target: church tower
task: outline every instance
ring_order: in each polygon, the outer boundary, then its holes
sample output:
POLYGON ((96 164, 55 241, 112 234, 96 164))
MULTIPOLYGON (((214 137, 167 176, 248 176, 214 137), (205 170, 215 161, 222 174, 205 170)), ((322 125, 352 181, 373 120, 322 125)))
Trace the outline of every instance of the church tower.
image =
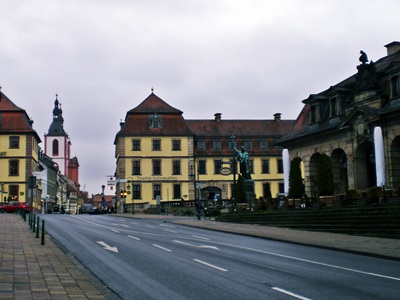
POLYGON ((45 134, 45 147, 44 151, 46 155, 50 157, 54 162, 58 164, 59 169, 62 175, 69 177, 68 174, 68 164, 70 160, 70 149, 71 143, 68 134, 64 130, 63 125, 64 121, 62 113, 61 105, 58 100, 58 95, 56 95, 56 100, 54 101, 53 118, 52 122, 50 126, 47 134, 45 134))

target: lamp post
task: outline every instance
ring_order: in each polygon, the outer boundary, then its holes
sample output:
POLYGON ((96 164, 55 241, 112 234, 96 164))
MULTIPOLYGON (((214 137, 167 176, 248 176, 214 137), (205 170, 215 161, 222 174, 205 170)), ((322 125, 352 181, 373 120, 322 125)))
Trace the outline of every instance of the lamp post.
POLYGON ((237 167, 236 158, 236 151, 233 149, 236 147, 236 139, 235 141, 236 136, 232 135, 230 137, 232 140, 233 150, 234 150, 232 160, 232 166, 233 180, 233 184, 232 199, 235 204, 236 200, 236 198, 235 200, 236 194, 236 171, 237 167))
POLYGON ((127 177, 127 194, 131 194, 132 206, 132 215, 134 215, 134 191, 133 178, 131 177, 127 177), (131 192, 131 187, 130 185, 132 182, 132 190, 131 192))
POLYGON ((124 212, 124 204, 126 197, 127 193, 125 189, 123 188, 126 186, 122 186, 124 187, 121 187, 121 193, 120 191, 121 201, 121 214, 125 213, 124 212))

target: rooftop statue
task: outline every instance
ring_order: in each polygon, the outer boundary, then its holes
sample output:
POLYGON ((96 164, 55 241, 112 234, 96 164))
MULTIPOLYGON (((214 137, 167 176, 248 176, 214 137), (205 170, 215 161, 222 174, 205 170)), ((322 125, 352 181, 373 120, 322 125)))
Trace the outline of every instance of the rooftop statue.
POLYGON ((360 55, 359 60, 362 64, 366 64, 368 61, 368 57, 366 53, 364 51, 360 50, 361 57, 360 55))

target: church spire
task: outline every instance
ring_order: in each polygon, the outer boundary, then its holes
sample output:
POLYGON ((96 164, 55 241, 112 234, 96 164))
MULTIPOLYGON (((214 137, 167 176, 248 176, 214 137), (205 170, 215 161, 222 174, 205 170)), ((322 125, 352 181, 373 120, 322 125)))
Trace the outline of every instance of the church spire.
POLYGON ((48 135, 52 135, 59 136, 66 135, 66 134, 63 127, 64 118, 63 120, 61 105, 58 100, 58 94, 56 94, 56 98, 54 102, 54 107, 52 112, 53 114, 53 120, 49 128, 48 135))

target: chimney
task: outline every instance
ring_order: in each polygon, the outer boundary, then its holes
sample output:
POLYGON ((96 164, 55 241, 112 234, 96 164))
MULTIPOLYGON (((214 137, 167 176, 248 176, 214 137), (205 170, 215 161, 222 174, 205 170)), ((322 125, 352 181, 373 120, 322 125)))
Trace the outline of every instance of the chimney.
POLYGON ((276 113, 275 112, 274 117, 275 122, 280 122, 281 120, 281 113, 276 113))
POLYGON ((400 50, 400 42, 396 41, 394 41, 384 46, 387 48, 387 55, 390 55, 395 53, 400 50))
POLYGON ((217 114, 214 114, 215 120, 218 124, 219 123, 221 122, 221 115, 223 114, 219 113, 215 113, 217 114))

